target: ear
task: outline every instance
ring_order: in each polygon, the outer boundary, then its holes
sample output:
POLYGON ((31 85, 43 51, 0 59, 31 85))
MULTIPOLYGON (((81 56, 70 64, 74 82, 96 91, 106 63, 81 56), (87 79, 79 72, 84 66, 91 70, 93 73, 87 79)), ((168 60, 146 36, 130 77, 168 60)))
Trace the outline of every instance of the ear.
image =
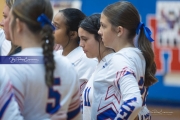
POLYGON ((23 24, 17 17, 16 20, 16 29, 19 34, 23 29, 23 24))
POLYGON ((78 36, 78 32, 76 31, 70 31, 70 39, 76 39, 78 36))
POLYGON ((124 28, 122 26, 118 26, 117 29, 117 35, 118 37, 122 36, 122 35, 124 32, 124 28))

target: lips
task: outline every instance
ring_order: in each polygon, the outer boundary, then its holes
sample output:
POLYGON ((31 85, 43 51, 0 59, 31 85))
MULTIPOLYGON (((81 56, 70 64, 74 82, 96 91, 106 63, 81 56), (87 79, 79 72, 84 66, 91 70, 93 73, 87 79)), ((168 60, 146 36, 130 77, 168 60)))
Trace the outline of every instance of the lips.
POLYGON ((85 50, 84 50, 83 49, 84 53, 88 52, 85 50))
POLYGON ((103 37, 102 40, 103 41, 104 41, 103 37))

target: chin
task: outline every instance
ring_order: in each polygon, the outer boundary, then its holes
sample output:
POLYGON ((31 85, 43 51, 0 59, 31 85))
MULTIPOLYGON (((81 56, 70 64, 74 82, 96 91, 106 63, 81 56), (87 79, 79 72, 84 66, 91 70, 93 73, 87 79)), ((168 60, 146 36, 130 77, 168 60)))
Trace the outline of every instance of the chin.
POLYGON ((90 55, 86 54, 86 57, 89 58, 94 58, 90 55))
POLYGON ((108 44, 104 43, 105 48, 106 47, 109 47, 108 44))
POLYGON ((5 36, 6 40, 11 41, 11 38, 6 36, 6 38, 5 36))

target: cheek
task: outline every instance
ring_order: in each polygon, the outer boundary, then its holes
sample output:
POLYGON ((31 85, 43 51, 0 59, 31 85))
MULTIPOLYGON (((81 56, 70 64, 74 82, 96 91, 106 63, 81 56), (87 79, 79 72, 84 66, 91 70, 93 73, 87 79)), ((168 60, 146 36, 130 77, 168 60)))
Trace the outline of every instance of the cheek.
POLYGON ((107 41, 107 39, 110 35, 108 32, 104 31, 103 32, 103 36, 102 37, 103 41, 107 41))
POLYGON ((58 30, 57 31, 56 30, 54 34, 55 40, 55 41, 57 44, 61 44, 62 46, 63 42, 64 42, 68 40, 68 37, 65 32, 66 31, 58 30))
POLYGON ((4 23, 4 30, 6 38, 6 39, 10 40, 10 33, 9 24, 9 20, 5 20, 4 23))
POLYGON ((9 20, 8 19, 4 21, 4 26, 9 32, 9 20))
POLYGON ((93 58, 97 57, 97 56, 99 53, 99 47, 98 43, 94 42, 96 43, 91 43, 93 44, 89 45, 89 48, 91 52, 93 58))
POLYGON ((55 31, 54 35, 55 39, 55 41, 58 41, 56 42, 61 41, 62 36, 63 37, 60 30, 56 30, 58 31, 55 31))
POLYGON ((105 34, 105 38, 107 42, 108 41, 111 39, 112 35, 113 34, 109 31, 108 30, 105 34))

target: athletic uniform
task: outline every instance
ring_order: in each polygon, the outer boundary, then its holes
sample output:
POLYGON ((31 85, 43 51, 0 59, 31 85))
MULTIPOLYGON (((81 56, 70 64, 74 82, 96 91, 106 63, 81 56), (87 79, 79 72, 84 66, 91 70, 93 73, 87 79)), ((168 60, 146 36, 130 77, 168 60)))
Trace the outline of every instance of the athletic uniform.
MULTIPOLYGON (((85 87, 87 82, 90 78, 95 69, 96 66, 98 61, 96 60, 98 59, 91 59, 87 58, 85 53, 83 52, 82 47, 77 47, 66 56, 70 61, 75 68, 77 72, 79 81, 80 81, 80 86, 81 102, 81 106, 82 104, 82 93, 85 87)), ((61 54, 62 56, 62 51, 64 50, 60 50, 56 52, 58 53, 56 54, 61 54)))
POLYGON ((0 120, 23 120, 22 116, 20 114, 18 105, 16 101, 15 100, 13 91, 11 81, 10 83, 9 78, 6 73, 2 66, 0 66, 1 67, 0 70, 0 120))
POLYGON ((83 97, 83 120, 92 120, 91 117, 91 110, 93 95, 93 81, 96 80, 104 80, 104 77, 109 68, 108 64, 110 63, 112 56, 115 53, 111 53, 111 54, 106 55, 100 62, 97 66, 95 71, 87 83, 85 88, 83 92, 82 99, 83 97))
MULTIPOLYGON (((80 120, 81 118, 80 106, 79 93, 79 82, 77 78, 77 75, 73 67, 67 58, 54 54, 55 65, 54 76, 54 84, 52 87, 48 88, 45 82, 45 68, 44 64, 20 64, 16 65, 16 64, 5 65, 6 68, 9 74, 10 78, 13 78, 12 81, 16 99, 20 108, 22 115, 23 116, 25 120, 40 120, 48 118, 53 114, 59 111, 67 112, 68 118, 69 119, 76 120, 80 120)), ((13 57, 18 56, 43 56, 42 52, 43 52, 42 48, 25 48, 27 49, 23 49, 20 53, 14 55, 13 57)))
POLYGON ((102 120, 106 119, 125 120, 134 120, 143 107, 141 106, 145 105, 145 100, 144 102, 147 92, 147 88, 144 87, 144 86, 145 64, 146 66, 145 60, 141 52, 138 48, 124 48, 114 54, 110 62, 107 66, 108 67, 107 71, 104 72, 104 75, 102 75, 103 79, 94 79, 94 80, 93 84, 94 88, 92 103, 92 114, 91 116, 92 120, 102 120))
POLYGON ((5 35, 3 30, 1 28, 0 31, 0 55, 2 56, 6 56, 9 52, 11 48, 11 42, 5 39, 5 35))

